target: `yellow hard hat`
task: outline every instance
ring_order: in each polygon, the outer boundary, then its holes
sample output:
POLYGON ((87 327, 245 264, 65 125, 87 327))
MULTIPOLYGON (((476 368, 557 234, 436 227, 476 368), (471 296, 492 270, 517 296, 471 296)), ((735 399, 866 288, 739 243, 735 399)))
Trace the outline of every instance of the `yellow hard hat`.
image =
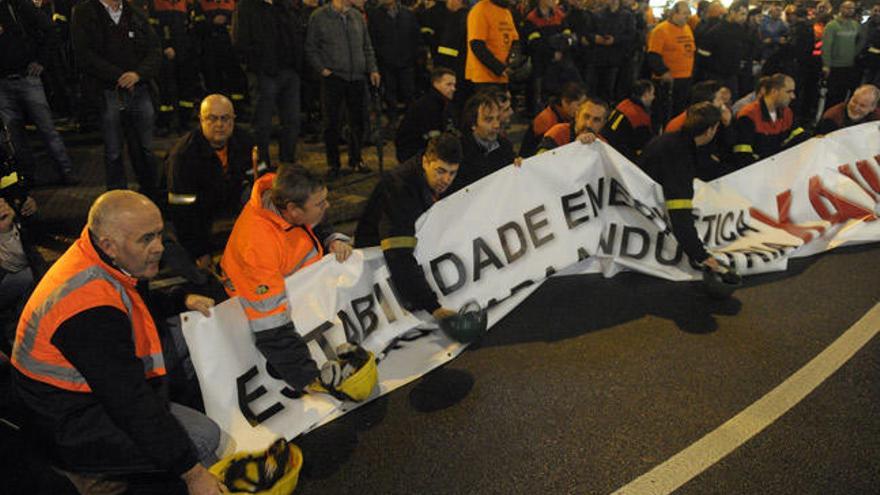
POLYGON ((302 452, 296 445, 287 442, 283 439, 279 439, 264 451, 256 452, 240 452, 225 457, 209 468, 210 472, 225 484, 231 495, 290 495, 295 490, 303 460, 302 452), (271 464, 284 461, 283 474, 279 476, 267 477, 265 471, 268 464, 273 470, 279 467, 271 464))

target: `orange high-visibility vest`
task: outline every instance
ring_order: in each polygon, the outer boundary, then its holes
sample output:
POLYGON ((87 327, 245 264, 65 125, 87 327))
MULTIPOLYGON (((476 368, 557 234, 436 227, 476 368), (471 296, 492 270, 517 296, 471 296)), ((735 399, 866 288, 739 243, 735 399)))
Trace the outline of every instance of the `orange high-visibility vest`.
POLYGON ((203 12, 211 12, 216 10, 220 10, 232 12, 235 10, 235 0, 199 0, 200 6, 203 12))
POLYGON ((136 356, 143 362, 145 378, 152 378, 166 374, 161 345, 154 321, 136 288, 137 279, 129 276, 101 260, 90 239, 88 230, 84 229, 80 237, 49 270, 37 286, 27 303, 18 324, 11 362, 23 374, 35 380, 63 389, 76 392, 92 392, 86 380, 51 342, 53 335, 62 324, 73 316, 86 310, 104 306, 115 307, 129 316, 136 356))
POLYGON ((153 0, 153 7, 155 12, 167 12, 171 11, 185 13, 187 12, 188 8, 187 2, 184 0, 153 0))
POLYGON ((324 247, 309 225, 290 225, 269 205, 267 192, 271 189, 276 174, 272 173, 263 176, 254 183, 251 197, 236 221, 226 246, 221 262, 225 288, 230 297, 239 296, 252 331, 258 332, 278 327, 290 322, 290 314, 284 282, 285 278, 302 268, 320 260, 324 254, 324 247))

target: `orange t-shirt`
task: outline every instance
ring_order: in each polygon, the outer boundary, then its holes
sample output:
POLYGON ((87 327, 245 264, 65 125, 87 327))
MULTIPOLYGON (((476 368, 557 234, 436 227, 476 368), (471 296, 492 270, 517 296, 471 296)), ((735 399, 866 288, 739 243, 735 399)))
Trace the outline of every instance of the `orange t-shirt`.
POLYGON ((648 41, 647 51, 659 54, 662 58, 663 62, 670 71, 673 78, 677 79, 688 78, 692 76, 694 62, 695 44, 693 33, 690 27, 686 25, 680 27, 668 21, 659 23, 651 32, 648 41))
POLYGON ((488 49, 495 57, 503 63, 507 62, 512 43, 519 38, 510 10, 497 6, 489 0, 480 0, 470 11, 467 18, 467 34, 468 48, 465 71, 465 78, 475 83, 507 83, 509 78, 505 75, 497 76, 487 67, 478 60, 471 49, 470 44, 472 40, 481 40, 485 42, 488 49))
POLYGON ((216 155, 220 161, 222 166, 225 173, 228 169, 228 146, 224 146, 223 148, 214 150, 216 155))

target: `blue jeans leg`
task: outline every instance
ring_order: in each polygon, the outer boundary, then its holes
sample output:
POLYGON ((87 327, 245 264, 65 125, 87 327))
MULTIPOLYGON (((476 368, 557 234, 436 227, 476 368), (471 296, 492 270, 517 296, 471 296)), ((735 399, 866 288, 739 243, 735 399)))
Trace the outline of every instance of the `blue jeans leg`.
POLYGON ((259 149, 260 161, 262 162, 269 163, 269 150, 271 131, 272 117, 275 110, 276 103, 280 89, 279 77, 260 74, 258 77, 256 102, 254 107, 253 124, 256 143, 259 149))
POLYGON ((138 84, 131 95, 131 100, 127 109, 124 121, 132 138, 130 142, 130 151, 131 161, 140 186, 140 192, 155 200, 156 191, 158 186, 156 161, 152 149, 153 132, 155 117, 154 110, 147 86, 143 84, 138 84))
POLYGON ((0 78, 0 118, 9 131, 12 143, 15 148, 15 157, 18 163, 20 173, 29 178, 33 178, 36 164, 27 142, 24 130, 24 111, 19 96, 21 86, 17 84, 20 80, 0 78))
POLYGON ((122 110, 128 103, 125 95, 115 90, 104 90, 101 119, 101 123, 104 145, 105 181, 107 190, 127 188, 126 174, 122 157, 123 142, 122 121, 122 110))
POLYGON ((72 164, 63 141, 54 126, 51 112, 40 77, 28 77, 21 80, 24 87, 21 94, 22 101, 35 125, 40 132, 58 171, 63 172, 72 172, 72 164))

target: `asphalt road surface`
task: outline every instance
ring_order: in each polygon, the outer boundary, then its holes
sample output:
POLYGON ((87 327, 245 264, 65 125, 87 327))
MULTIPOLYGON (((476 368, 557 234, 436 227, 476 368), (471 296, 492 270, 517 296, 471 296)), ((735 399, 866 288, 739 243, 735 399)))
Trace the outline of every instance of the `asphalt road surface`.
MULTIPOLYGON (((750 277, 733 299, 719 302, 705 297, 697 284, 668 282, 636 274, 623 274, 607 280, 597 276, 561 277, 548 282, 494 328, 483 342, 438 370, 297 440, 306 457, 296 494, 606 494, 621 489, 709 434, 775 389, 844 334, 880 301, 880 244, 846 249, 793 262, 788 272, 750 277)), ((692 460, 671 468, 664 474, 683 480, 675 494, 880 494, 880 337, 873 337, 836 371, 778 419, 740 446, 732 434, 761 422, 750 414, 720 437, 730 452, 715 462, 699 449, 692 460), (705 469, 693 467, 705 460, 705 469)), ((4 480, 16 480, 12 493, 70 493, 47 481, 26 479, 24 466, 6 461, 4 480)), ((0 452, 13 461, 16 453, 2 443, 7 433, 0 430, 0 452)), ((880 329, 877 310, 866 328, 880 329)), ((631 493, 653 493, 635 488, 631 493)))

